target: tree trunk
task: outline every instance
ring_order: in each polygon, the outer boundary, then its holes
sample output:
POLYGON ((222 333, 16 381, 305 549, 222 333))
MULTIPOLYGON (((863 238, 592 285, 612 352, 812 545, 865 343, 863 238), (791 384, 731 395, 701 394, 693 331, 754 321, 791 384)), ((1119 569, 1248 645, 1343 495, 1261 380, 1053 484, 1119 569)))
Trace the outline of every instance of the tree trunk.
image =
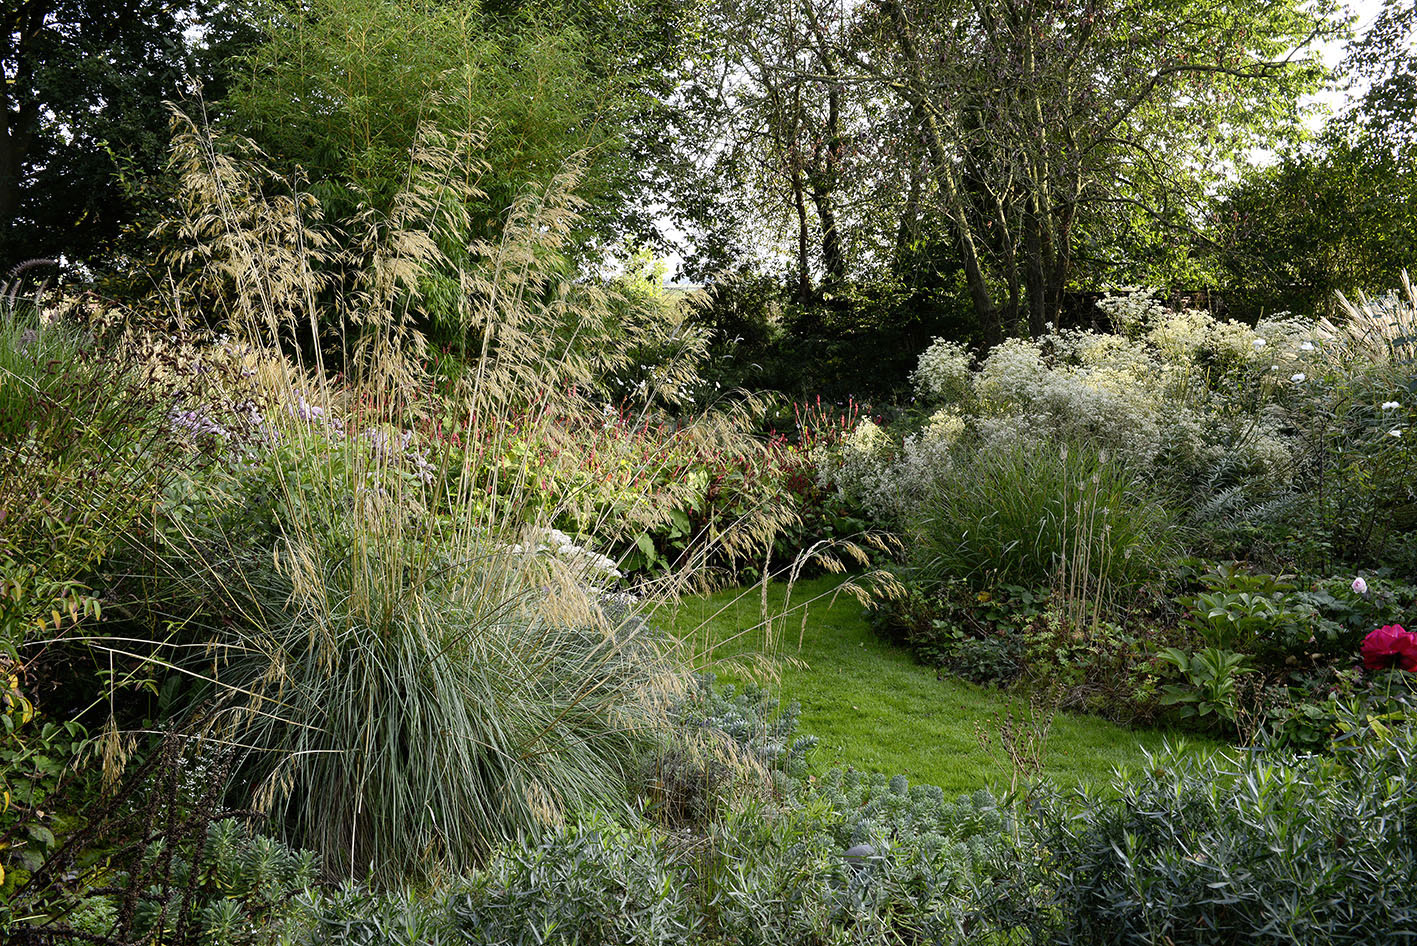
POLYGON ((6 129, 0 128, 0 232, 7 230, 18 210, 22 164, 22 156, 6 129))
POLYGON ((909 170, 909 180, 906 201, 902 209, 896 233, 893 264, 896 272, 903 275, 908 252, 918 233, 919 210, 921 193, 919 176, 912 164, 909 170))
POLYGON ((953 231, 960 250, 971 299, 983 330, 985 343, 991 345, 1003 340, 1003 331, 998 308, 990 294, 981 263, 977 242, 969 224, 967 210, 938 124, 929 104, 921 59, 904 11, 895 0, 874 0, 889 19, 910 73, 909 81, 899 88, 920 119, 928 154, 947 209, 946 217, 953 231))
POLYGON ((39 37, 50 11, 50 4, 41 0, 31 0, 0 14, 0 65, 9 76, 0 80, 0 234, 8 231, 19 209, 24 164, 38 130, 40 114, 39 104, 33 97, 33 45, 39 37))
POLYGON ((798 263, 796 301, 804 305, 810 302, 812 295, 809 264, 809 225, 804 197, 801 171, 794 168, 791 175, 791 183, 794 206, 798 220, 798 263))
POLYGON ((825 284, 834 286, 843 283, 846 278, 846 265, 832 199, 832 191, 822 185, 819 177, 813 176, 811 188, 812 198, 822 230, 822 240, 823 260, 825 271, 825 284))
MULTIPOLYGON (((841 124, 841 87, 833 82, 827 86, 828 106, 828 119, 824 153, 817 160, 817 173, 812 176, 812 194, 822 231, 823 260, 827 284, 835 286, 846 281, 846 265, 838 223, 833 203, 837 179, 837 168, 844 148, 841 124)), ((829 76, 836 77, 838 73, 836 64, 823 47, 821 54, 825 70, 829 76)))
POLYGON ((967 286, 977 315, 983 328, 985 345, 993 345, 1002 341, 1004 336, 1000 313, 987 286, 975 237, 968 223, 968 216, 956 177, 948 162, 940 133, 933 117, 922 107, 927 145, 948 210, 946 217, 955 235, 965 270, 967 286))
POLYGON ((1043 257, 1043 244, 1035 201, 1030 199, 1024 221, 1024 253, 1025 299, 1027 315, 1027 330, 1030 337, 1037 338, 1043 334, 1045 300, 1046 290, 1046 266, 1043 257))

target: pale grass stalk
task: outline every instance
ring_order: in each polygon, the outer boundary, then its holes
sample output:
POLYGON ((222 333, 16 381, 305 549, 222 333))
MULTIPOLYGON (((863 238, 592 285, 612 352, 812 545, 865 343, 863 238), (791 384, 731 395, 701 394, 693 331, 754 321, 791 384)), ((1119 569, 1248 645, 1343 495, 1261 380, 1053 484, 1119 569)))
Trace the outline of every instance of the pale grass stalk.
MULTIPOLYGON (((622 806, 635 760, 680 692, 690 642, 653 635, 638 620, 610 621, 585 573, 536 552, 536 540, 578 496, 547 509, 529 468, 533 452, 564 440, 559 418, 588 418, 587 385, 620 352, 596 352, 579 334, 606 306, 604 290, 572 280, 552 266, 577 220, 574 167, 516 201, 498 238, 473 244, 468 263, 455 263, 439 253, 436 236, 468 232, 465 207, 475 194, 475 137, 422 136, 406 185, 387 221, 369 220, 350 245, 326 237, 315 201, 262 172, 251 153, 234 155, 189 123, 174 148, 191 212, 177 226, 182 291, 222 303, 233 334, 252 347, 263 401, 278 528, 265 577, 250 581, 242 551, 196 530, 185 537, 182 566, 195 572, 176 583, 193 604, 189 626, 200 631, 204 608, 216 602, 237 620, 218 635, 206 675, 223 710, 211 722, 216 738, 245 749, 236 795, 270 812, 291 841, 318 849, 330 873, 393 884, 466 870, 496 845, 535 833, 575 808, 622 806), (399 437, 429 419, 426 343, 418 323, 420 278, 451 269, 459 289, 452 318, 475 344, 450 400, 459 409, 461 452, 420 441, 432 470, 426 478, 412 469, 399 437), (505 468, 479 466, 477 447, 485 458, 521 457, 505 468), (337 355, 344 380, 334 385, 325 353, 337 355), (503 420, 523 418, 515 433, 503 420)), ((742 555, 783 523, 769 510, 752 510, 708 539, 643 602, 642 611, 671 600, 695 580, 715 540, 742 555)), ((709 435, 750 448, 742 422, 707 420, 709 435)), ((775 651, 779 637, 768 620, 764 647, 775 651)), ((634 473, 659 473, 647 458, 634 473)))

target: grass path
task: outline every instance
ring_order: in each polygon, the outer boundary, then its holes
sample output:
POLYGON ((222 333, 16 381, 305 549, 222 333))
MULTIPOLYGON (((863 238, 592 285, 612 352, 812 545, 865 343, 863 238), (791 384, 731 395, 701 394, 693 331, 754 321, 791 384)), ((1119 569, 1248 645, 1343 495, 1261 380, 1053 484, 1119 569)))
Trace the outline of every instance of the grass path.
MULTIPOLYGON (((830 598, 838 580, 829 577, 799 582, 792 590, 789 613, 770 630, 743 630, 761 624, 763 603, 760 588, 740 589, 686 599, 665 621, 703 657, 700 662, 726 682, 762 677, 762 654, 776 654, 777 679, 769 685, 786 701, 800 701, 803 730, 821 739, 812 765, 819 770, 839 765, 911 777, 911 781, 936 784, 951 794, 987 786, 996 792, 1009 786, 1011 767, 997 740, 998 721, 1011 709, 1027 715, 1027 705, 1002 693, 947 677, 939 679, 935 671, 916 662, 909 653, 877 638, 866 624, 859 602, 845 594, 830 598), (992 750, 980 748, 975 723, 981 723, 995 736, 992 750)), ((1143 749, 1158 749, 1166 736, 1155 731, 1128 729, 1091 717, 1060 713, 1053 723, 1043 773, 1060 786, 1105 782, 1115 767, 1139 764, 1143 749)), ((778 584, 768 586, 767 613, 782 614, 785 588, 778 584)))

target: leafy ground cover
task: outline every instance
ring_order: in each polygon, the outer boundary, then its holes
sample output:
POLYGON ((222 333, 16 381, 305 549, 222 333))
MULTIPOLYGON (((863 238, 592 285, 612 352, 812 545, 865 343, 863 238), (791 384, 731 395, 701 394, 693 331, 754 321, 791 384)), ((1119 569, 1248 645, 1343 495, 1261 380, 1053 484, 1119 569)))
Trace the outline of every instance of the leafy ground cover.
MULTIPOLYGON (((987 787, 998 792, 1009 785, 1011 762, 998 744, 998 725, 1012 712, 1019 721, 1029 720, 1029 705, 1015 696, 942 675, 872 633, 860 604, 848 594, 833 594, 841 579, 826 576, 799 582, 789 592, 784 582, 770 584, 766 597, 768 614, 784 616, 770 628, 761 626, 764 600, 760 586, 686 598, 675 610, 661 613, 661 619, 692 645, 703 663, 725 681, 742 683, 774 673, 773 687, 784 700, 802 704, 801 729, 821 740, 811 763, 816 770, 845 765, 887 774, 902 773, 919 782, 937 785, 948 795, 987 787), (976 726, 989 730, 992 748, 981 747, 976 726), (770 658, 776 670, 766 670, 763 657, 770 658)), ((1128 729, 1091 716, 1058 713, 1054 721, 1044 755, 1043 775, 1061 786, 1105 783, 1116 767, 1135 767, 1146 751, 1157 751, 1166 739, 1165 731, 1128 729)), ((1188 737, 1189 744, 1198 751, 1219 745, 1188 737)))

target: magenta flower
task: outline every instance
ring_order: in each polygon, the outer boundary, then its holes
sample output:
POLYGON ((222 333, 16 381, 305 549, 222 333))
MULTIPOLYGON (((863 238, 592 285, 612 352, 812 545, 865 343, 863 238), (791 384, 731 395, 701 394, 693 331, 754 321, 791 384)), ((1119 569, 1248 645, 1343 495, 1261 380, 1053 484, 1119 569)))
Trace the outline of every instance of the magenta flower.
POLYGON ((1397 667, 1405 671, 1417 673, 1417 634, 1408 631, 1399 625, 1387 625, 1368 633, 1361 646, 1364 665, 1369 671, 1397 667))

